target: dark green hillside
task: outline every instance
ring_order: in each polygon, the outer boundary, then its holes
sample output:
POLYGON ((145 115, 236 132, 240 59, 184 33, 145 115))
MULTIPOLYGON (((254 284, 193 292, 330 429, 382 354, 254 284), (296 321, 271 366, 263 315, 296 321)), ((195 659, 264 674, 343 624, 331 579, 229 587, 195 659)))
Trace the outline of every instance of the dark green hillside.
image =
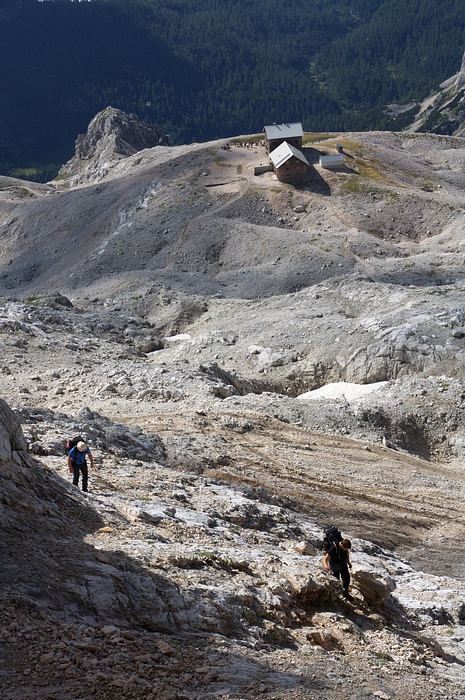
POLYGON ((426 96, 431 89, 460 69, 460 57, 465 47, 465 15, 463 2, 459 0, 390 0, 383 3, 367 22, 342 38, 326 45, 316 56, 314 70, 330 95, 337 99, 341 106, 348 109, 366 110, 378 105, 385 105, 392 101, 405 102, 426 96))
POLYGON ((17 173, 30 167, 26 174, 46 178, 73 153, 74 140, 98 111, 111 105, 163 126, 174 143, 196 141, 260 131, 266 122, 301 120, 306 130, 387 128, 389 124, 380 107, 386 103, 422 96, 436 84, 458 70, 465 43, 465 17, 462 0, 254 0, 95 0, 87 2, 21 0, 4 0, 0 8, 0 93, 3 99, 0 114, 0 173, 17 173))

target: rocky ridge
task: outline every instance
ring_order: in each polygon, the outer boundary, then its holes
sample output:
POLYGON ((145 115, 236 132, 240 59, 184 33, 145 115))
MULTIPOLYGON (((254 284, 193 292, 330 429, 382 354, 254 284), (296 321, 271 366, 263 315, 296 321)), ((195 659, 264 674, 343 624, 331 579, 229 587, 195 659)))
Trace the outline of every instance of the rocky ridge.
POLYGON ((169 145, 169 139, 160 126, 145 123, 132 114, 127 114, 118 109, 108 107, 93 118, 90 123, 86 134, 80 134, 76 140, 74 157, 59 171, 58 179, 71 179, 74 185, 94 179, 100 179, 108 170, 109 164, 132 155, 147 148, 151 148, 161 145, 165 146, 169 145))
POLYGON ((455 81, 456 87, 458 88, 465 84, 465 53, 462 59, 461 67, 455 81))
POLYGON ((409 131, 431 132, 441 134, 448 134, 456 136, 463 136, 465 129, 465 96, 464 92, 465 80, 465 53, 464 55, 459 72, 442 83, 437 91, 428 96, 421 104, 407 105, 402 109, 408 114, 414 112, 414 118, 412 124, 408 126, 409 131))

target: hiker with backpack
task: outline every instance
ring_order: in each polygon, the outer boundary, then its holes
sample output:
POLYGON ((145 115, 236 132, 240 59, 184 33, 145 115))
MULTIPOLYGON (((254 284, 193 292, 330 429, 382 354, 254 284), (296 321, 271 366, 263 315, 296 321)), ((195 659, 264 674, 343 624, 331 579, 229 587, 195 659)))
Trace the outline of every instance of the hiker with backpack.
POLYGON ((88 465, 86 460, 86 456, 89 457, 91 468, 95 467, 92 454, 87 444, 81 439, 74 446, 70 447, 68 454, 68 467, 70 472, 73 473, 73 485, 78 487, 80 475, 82 474, 82 490, 87 493, 88 489, 88 465))
POLYGON ((331 571, 334 577, 341 581, 343 590, 343 595, 346 600, 352 601, 353 597, 349 594, 350 574, 349 569, 352 568, 350 557, 351 541, 347 539, 343 539, 339 530, 334 525, 324 531, 324 545, 325 555, 323 558, 323 565, 327 572, 331 571))

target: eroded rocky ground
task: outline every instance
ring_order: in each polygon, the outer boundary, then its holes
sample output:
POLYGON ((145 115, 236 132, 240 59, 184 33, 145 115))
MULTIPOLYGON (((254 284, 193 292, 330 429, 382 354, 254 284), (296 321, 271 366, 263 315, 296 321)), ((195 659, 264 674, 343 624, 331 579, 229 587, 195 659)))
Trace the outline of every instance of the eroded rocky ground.
POLYGON ((5 699, 43 698, 291 698, 462 698, 464 683, 464 564, 457 543, 463 541, 464 359, 465 317, 463 291, 463 140, 400 134, 313 135, 306 145, 309 161, 343 141, 347 167, 341 172, 323 172, 317 164, 308 182, 296 188, 278 183, 271 174, 253 177, 253 167, 265 159, 263 147, 219 143, 152 149, 113 162, 92 161, 71 180, 42 186, 10 180, 1 182, 0 313, 0 391, 15 414, 2 407, 1 451, 3 552, 0 669, 5 699), (353 606, 341 601, 338 584, 321 571, 320 530, 335 521, 353 541, 353 606), (88 496, 72 487, 63 450, 65 438, 79 431, 90 444, 97 462, 88 496))
MULTIPOLYGON (((3 598, 0 634, 3 641, 1 668, 4 697, 13 698, 140 698, 260 698, 336 698, 343 687, 346 697, 462 697, 464 660, 462 582, 453 578, 420 573, 388 550, 353 536, 353 605, 343 602, 337 583, 321 571, 320 535, 313 488, 306 491, 306 503, 296 488, 297 470, 291 466, 277 478, 275 464, 266 482, 243 461, 234 474, 218 465, 203 472, 180 464, 173 447, 155 463, 152 452, 161 446, 153 434, 138 434, 87 410, 71 418, 39 411, 21 414, 28 433, 50 451, 56 429, 77 429, 96 440, 96 468, 91 477, 91 491, 86 496, 70 485, 63 456, 42 455, 36 467, 24 450, 13 420, 4 408, 15 462, 2 461, 6 559, 2 568, 3 598), (138 461, 126 455, 138 450, 138 461)), ((355 459, 361 472, 372 459, 359 448, 316 437, 310 448, 337 467, 337 450, 348 464, 355 459)), ((272 442, 264 424, 256 424, 262 447, 272 442)), ((229 457, 236 457, 235 441, 230 441, 229 457)), ((405 506, 411 508, 416 499, 407 494, 405 506)), ((395 459, 384 458, 392 467, 395 459)))

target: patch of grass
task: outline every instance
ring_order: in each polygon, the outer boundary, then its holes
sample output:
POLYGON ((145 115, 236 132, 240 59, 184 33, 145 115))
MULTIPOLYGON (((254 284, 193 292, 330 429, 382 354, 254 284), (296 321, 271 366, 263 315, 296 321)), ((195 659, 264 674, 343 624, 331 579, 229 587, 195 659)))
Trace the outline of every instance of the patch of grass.
POLYGON ((251 574, 250 567, 248 561, 238 561, 229 557, 225 559, 218 559, 218 565, 223 569, 229 572, 235 572, 240 571, 251 574))
POLYGON ((214 553, 207 551, 198 551, 200 552, 196 552, 196 556, 197 556, 203 559, 207 559, 209 561, 215 561, 218 557, 214 553))
POLYGON ((322 141, 324 141, 332 136, 327 132, 316 132, 314 133, 308 133, 304 134, 302 141, 303 145, 316 143, 322 141))
POLYGON ((375 157, 374 151, 354 140, 342 137, 334 140, 325 141, 324 146, 327 148, 336 150, 338 144, 342 145, 345 156, 345 164, 357 172, 352 175, 348 176, 346 180, 341 187, 342 192, 353 194, 363 193, 366 183, 378 183, 384 185, 389 185, 399 187, 398 183, 385 172, 385 167, 381 161, 375 157), (360 179, 358 182, 354 176, 356 173, 360 179))
POLYGON ((364 182, 360 179, 358 175, 354 174, 349 176, 341 183, 340 188, 340 193, 344 195, 362 195, 367 194, 366 186, 364 182))
POLYGON ((19 188, 19 193, 22 197, 33 198, 36 196, 35 194, 28 189, 23 187, 21 188, 19 188))
POLYGON ((386 660, 392 660, 392 658, 388 653, 384 652, 372 652, 373 656, 374 656, 377 658, 383 659, 386 660))
POLYGON ((204 196, 202 192, 193 192, 190 197, 191 203, 195 203, 199 201, 204 196))
POLYGON ((426 180, 421 183, 420 182, 420 187, 423 191, 432 192, 435 190, 434 184, 433 181, 430 181, 426 180))
POLYGON ((367 159, 359 158, 355 160, 357 169, 360 176, 372 182, 375 181, 387 185, 397 186, 396 181, 384 172, 382 163, 376 159, 369 160, 367 159))
POLYGON ((345 154, 349 154, 353 157, 362 157, 366 158, 367 147, 362 145, 361 143, 351 139, 343 137, 329 138, 330 135, 328 135, 328 139, 325 140, 324 147, 336 150, 338 144, 342 145, 345 154))
POLYGON ((264 140, 264 135, 263 133, 261 134, 257 134, 244 137, 236 137, 230 140, 230 143, 234 145, 237 144, 246 144, 252 142, 260 142, 264 140))
POLYGON ((378 667, 382 667, 393 661, 392 657, 388 654, 384 652, 372 652, 372 657, 368 659, 371 666, 378 667))

